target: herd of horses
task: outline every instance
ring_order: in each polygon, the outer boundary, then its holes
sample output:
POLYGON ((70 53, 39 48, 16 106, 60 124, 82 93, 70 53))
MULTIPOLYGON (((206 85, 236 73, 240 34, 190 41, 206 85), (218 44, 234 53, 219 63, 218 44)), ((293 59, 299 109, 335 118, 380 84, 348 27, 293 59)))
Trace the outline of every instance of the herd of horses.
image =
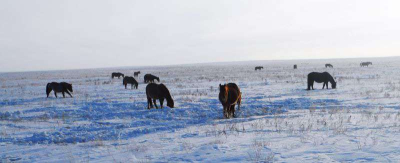
MULTIPOLYGON (((174 101, 172 97, 168 88, 162 83, 158 84, 154 81, 160 82, 160 78, 151 74, 144 74, 144 83, 149 83, 146 87, 147 107, 148 109, 155 108, 159 108, 156 103, 157 100, 159 100, 160 108, 164 108, 162 107, 165 99, 169 108, 174 108, 174 101)), ((240 109, 242 94, 237 84, 233 83, 228 83, 223 85, 219 85, 220 90, 219 95, 219 100, 223 107, 223 114, 224 118, 230 118, 235 117, 235 106, 238 105, 238 109, 240 109)), ((310 72, 307 77, 307 90, 314 90, 314 82, 323 83, 322 89, 328 89, 328 83, 331 83, 331 88, 334 89, 336 88, 336 82, 332 76, 327 72, 310 72)), ((72 97, 71 93, 73 93, 72 84, 64 82, 59 83, 55 82, 47 83, 46 89, 47 99, 51 91, 53 91, 57 99, 57 93, 61 93, 65 99, 65 92, 72 97)), ((138 77, 140 73, 140 71, 137 72, 134 72, 134 76, 126 76, 119 72, 113 72, 111 76, 112 80, 116 77, 120 78, 121 76, 123 79, 123 84, 127 90, 127 85, 130 84, 132 90, 133 88, 138 89, 139 84, 134 77, 138 77)), ((360 63, 361 67, 372 65, 372 62, 364 62, 360 63)), ((254 70, 259 70, 263 69, 263 66, 257 66, 254 70)), ((328 68, 328 67, 333 68, 332 64, 326 64, 325 67, 328 68)), ((297 65, 294 65, 293 68, 297 70, 297 65)))

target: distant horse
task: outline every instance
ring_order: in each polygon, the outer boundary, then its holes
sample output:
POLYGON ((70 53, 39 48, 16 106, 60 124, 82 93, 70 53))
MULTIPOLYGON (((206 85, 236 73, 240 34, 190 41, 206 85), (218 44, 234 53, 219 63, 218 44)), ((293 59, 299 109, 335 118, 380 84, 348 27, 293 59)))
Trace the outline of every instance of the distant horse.
POLYGON ((123 85, 125 85, 125 89, 127 88, 127 84, 131 84, 131 89, 132 89, 134 85, 137 90, 138 88, 138 83, 134 78, 130 76, 125 76, 127 77, 124 77, 123 81, 123 85))
POLYGON ((325 85, 328 90, 328 82, 330 82, 332 86, 333 89, 337 88, 336 87, 336 83, 332 76, 327 72, 320 73, 316 72, 312 72, 308 74, 308 86, 307 90, 310 90, 311 87, 314 91, 314 87, 313 89, 314 82, 320 83, 324 83, 322 89, 324 89, 325 85))
POLYGON ((333 65, 331 64, 325 64, 325 67, 328 68, 328 67, 333 68, 333 65))
POLYGON ((257 66, 256 68, 255 66, 255 71, 260 70, 264 68, 263 66, 257 66))
POLYGON ((238 109, 240 109, 241 99, 241 93, 239 87, 234 83, 227 83, 229 84, 221 85, 220 83, 219 88, 220 86, 219 100, 223 106, 223 112, 224 118, 236 117, 235 116, 235 107, 236 103, 238 105, 238 109))
POLYGON ((361 68, 362 67, 366 66, 369 67, 367 66, 372 65, 372 62, 364 62, 360 63, 361 68))
POLYGON ((297 65, 296 64, 292 67, 295 69, 297 69, 297 65))
POLYGON ((51 82, 53 83, 48 83, 46 87, 46 91, 47 97, 48 98, 51 91, 54 91, 55 97, 58 98, 57 96, 57 92, 62 92, 63 97, 65 98, 65 93, 67 93, 71 97, 73 96, 69 93, 72 92, 73 92, 72 85, 68 83, 64 82, 59 83, 55 82, 51 82))
POLYGON ((151 83, 146 86, 146 93, 147 97, 148 109, 153 108, 153 102, 155 106, 158 110, 158 108, 156 104, 156 100, 159 99, 161 109, 162 107, 163 109, 163 103, 165 98, 167 102, 167 106, 171 108, 174 108, 174 102, 169 91, 165 85, 163 84, 159 84, 151 83))
POLYGON ((119 72, 113 72, 112 75, 112 80, 114 77, 118 77, 118 80, 121 76, 124 77, 124 76, 125 75, 119 72))
POLYGON ((138 72, 134 72, 134 77, 138 77, 138 76, 140 73, 140 71, 136 71, 138 72))
POLYGON ((148 82, 154 83, 154 80, 157 80, 159 83, 160 81, 159 77, 155 76, 151 74, 146 74, 144 77, 144 82, 146 83, 150 83, 148 82))

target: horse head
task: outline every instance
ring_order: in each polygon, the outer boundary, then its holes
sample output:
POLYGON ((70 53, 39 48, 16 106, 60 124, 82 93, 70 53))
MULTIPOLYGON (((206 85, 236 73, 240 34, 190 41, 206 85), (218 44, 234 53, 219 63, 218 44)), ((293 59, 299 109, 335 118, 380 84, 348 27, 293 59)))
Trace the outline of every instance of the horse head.
POLYGON ((66 86, 67 90, 70 90, 68 91, 73 92, 72 84, 68 84, 67 82, 66 86))
POLYGON ((220 100, 224 102, 227 102, 228 98, 228 88, 226 84, 222 85, 220 83, 219 88, 220 86, 220 92, 219 97, 220 95, 220 100))
POLYGON ((174 102, 170 93, 167 87, 163 84, 159 84, 159 88, 161 92, 162 91, 167 101, 167 106, 171 108, 174 108, 174 102))

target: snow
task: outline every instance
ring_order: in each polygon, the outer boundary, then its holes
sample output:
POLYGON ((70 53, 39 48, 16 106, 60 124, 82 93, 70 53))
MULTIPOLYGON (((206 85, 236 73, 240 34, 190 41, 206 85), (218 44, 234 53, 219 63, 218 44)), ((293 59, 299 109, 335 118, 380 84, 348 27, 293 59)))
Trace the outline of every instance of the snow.
POLYGON ((400 162, 399 140, 400 128, 399 92, 400 86, 399 57, 387 58, 314 60, 259 61, 200 64, 155 67, 136 67, 78 70, 37 72, 0 73, 0 162, 188 162, 400 162), (176 108, 148 109, 143 78, 147 72, 160 77, 161 81, 168 87, 175 101, 176 108), (229 119, 222 119, 222 107, 218 100, 218 84, 236 82, 242 91, 242 107, 237 112, 237 118, 229 119), (314 84, 314 91, 307 91, 307 74, 313 71, 328 71, 338 80, 337 89, 321 90, 323 84, 314 84), (52 81, 73 83, 74 98, 55 98, 53 93, 46 99, 45 85, 52 81), (111 72, 120 72, 133 77, 133 71, 142 71, 139 77, 139 89, 124 89, 121 79, 111 79, 111 72), (372 61, 373 65, 369 67, 359 67, 361 61, 372 61), (262 71, 254 71, 254 66, 265 66, 262 71), (325 63, 332 63, 335 68, 324 68, 325 63), (298 64, 298 70, 293 70, 293 64, 298 64))

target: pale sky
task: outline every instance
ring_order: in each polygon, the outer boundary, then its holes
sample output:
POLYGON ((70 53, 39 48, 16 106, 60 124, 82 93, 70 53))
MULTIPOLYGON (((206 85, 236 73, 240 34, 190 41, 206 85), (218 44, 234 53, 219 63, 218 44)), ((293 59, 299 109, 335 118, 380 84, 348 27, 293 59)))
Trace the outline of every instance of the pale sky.
POLYGON ((400 49, 400 1, 396 0, 253 0, 200 0, 196 1, 182 0, 143 0, 139 1, 129 0, 0 0, 0 72, 15 71, 53 70, 107 67, 164 65, 194 63, 233 61, 323 58, 398 56, 400 49))

